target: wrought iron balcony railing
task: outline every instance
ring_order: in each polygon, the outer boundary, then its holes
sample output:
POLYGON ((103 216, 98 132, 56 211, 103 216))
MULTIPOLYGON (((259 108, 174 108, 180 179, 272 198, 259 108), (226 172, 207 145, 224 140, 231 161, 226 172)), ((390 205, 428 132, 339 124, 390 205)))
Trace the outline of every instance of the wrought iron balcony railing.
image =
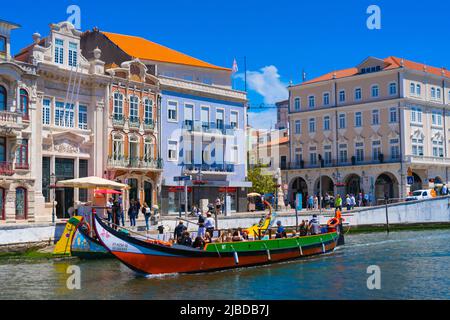
POLYGON ((190 171, 194 171, 199 172, 197 171, 206 172, 227 173, 234 173, 235 171, 235 164, 216 164, 218 163, 210 164, 186 164, 182 163, 181 165, 185 167, 186 170, 190 171))
POLYGON ((108 166, 112 168, 119 168, 142 169, 163 169, 163 161, 161 158, 153 159, 149 159, 143 158, 143 159, 136 157, 127 158, 123 157, 108 157, 108 166))
POLYGON ((0 176, 10 176, 14 175, 14 173, 13 166, 11 162, 0 162, 0 176))
POLYGON ((129 124, 130 128, 139 128, 140 126, 140 121, 138 117, 130 117, 129 120, 129 124))
POLYGON ((185 120, 183 124, 183 129, 184 129, 190 132, 206 133, 211 134, 217 134, 221 135, 234 134, 236 129, 235 125, 224 125, 223 123, 205 122, 201 121, 185 120))
POLYGON ((155 121, 152 119, 145 119, 143 122, 143 126, 144 130, 154 130, 155 128, 155 121))
POLYGON ((366 165, 397 163, 401 163, 401 156, 397 157, 391 157, 385 160, 384 157, 379 157, 379 159, 375 160, 373 158, 369 158, 357 159, 356 157, 352 157, 344 161, 335 159, 328 160, 324 159, 311 162, 312 161, 306 161, 292 162, 287 165, 286 168, 288 170, 307 169, 336 167, 345 167, 366 165))
POLYGON ((125 122, 124 116, 123 115, 115 114, 114 115, 112 121, 113 119, 113 125, 116 126, 124 126, 125 122))

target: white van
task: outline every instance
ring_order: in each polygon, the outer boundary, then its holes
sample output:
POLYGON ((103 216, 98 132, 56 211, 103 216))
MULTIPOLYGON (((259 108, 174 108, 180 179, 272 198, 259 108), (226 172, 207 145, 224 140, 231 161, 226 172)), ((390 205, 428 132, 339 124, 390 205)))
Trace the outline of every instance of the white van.
POLYGON ((435 197, 435 193, 434 190, 430 189, 426 189, 428 190, 417 190, 412 193, 412 195, 407 197, 406 200, 407 201, 415 201, 420 200, 431 199, 435 197))

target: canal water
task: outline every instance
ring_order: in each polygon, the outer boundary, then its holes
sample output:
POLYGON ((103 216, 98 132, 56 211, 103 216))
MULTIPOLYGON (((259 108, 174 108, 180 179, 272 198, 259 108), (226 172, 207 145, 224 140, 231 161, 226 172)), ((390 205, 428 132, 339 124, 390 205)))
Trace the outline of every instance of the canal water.
POLYGON ((5 299, 222 299, 267 299, 272 300, 291 299, 450 299, 450 229, 449 230, 395 232, 390 234, 378 233, 351 235, 346 237, 347 244, 331 254, 299 261, 266 266, 194 275, 155 276, 146 278, 137 276, 130 270, 115 260, 93 261, 81 261, 77 260, 60 262, 53 261, 37 262, 0 262, 0 300, 5 299), (70 265, 79 265, 81 272, 81 290, 69 290, 65 284, 69 275, 65 272, 70 265), (381 290, 369 290, 367 286, 368 273, 367 268, 373 265, 379 266, 381 273, 381 290))

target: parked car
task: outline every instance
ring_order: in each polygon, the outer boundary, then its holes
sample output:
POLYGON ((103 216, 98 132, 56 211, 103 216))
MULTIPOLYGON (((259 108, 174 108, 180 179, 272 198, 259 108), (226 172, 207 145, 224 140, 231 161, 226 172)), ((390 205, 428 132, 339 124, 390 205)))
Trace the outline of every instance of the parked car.
POLYGON ((406 201, 415 201, 420 200, 431 199, 436 197, 436 192, 432 189, 427 189, 425 190, 417 190, 413 192, 412 193, 411 195, 406 198, 406 201))

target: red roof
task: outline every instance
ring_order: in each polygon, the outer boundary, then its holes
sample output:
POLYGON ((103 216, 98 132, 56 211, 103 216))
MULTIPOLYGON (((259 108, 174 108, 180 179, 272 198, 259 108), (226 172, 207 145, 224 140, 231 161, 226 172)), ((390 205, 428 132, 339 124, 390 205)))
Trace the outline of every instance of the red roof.
MULTIPOLYGON (((402 67, 402 60, 404 68, 418 71, 425 71, 425 70, 429 73, 439 76, 444 76, 450 79, 450 72, 444 68, 440 68, 427 65, 396 57, 392 56, 384 59, 386 65, 383 70, 388 70, 397 69, 402 67)), ((358 74, 358 68, 355 67, 347 69, 331 72, 321 76, 308 81, 303 82, 301 85, 316 83, 324 81, 332 80, 333 78, 338 79, 354 76, 358 74)))

